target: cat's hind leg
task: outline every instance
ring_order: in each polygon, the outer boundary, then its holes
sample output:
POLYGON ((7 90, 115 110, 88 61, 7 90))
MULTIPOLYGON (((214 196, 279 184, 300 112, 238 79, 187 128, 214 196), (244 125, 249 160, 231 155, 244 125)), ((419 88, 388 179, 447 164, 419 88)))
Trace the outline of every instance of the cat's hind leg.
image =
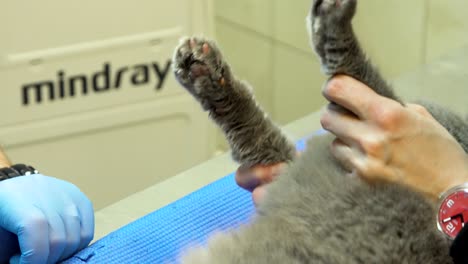
POLYGON ((353 31, 351 22, 356 12, 357 0, 314 0, 310 13, 307 20, 307 24, 311 38, 311 43, 321 62, 322 69, 324 73, 331 76, 339 74, 349 75, 366 84, 381 95, 401 102, 395 94, 390 86, 380 74, 376 67, 372 65, 362 49, 353 31))
MULTIPOLYGON (((329 75, 344 74, 349 75, 363 82, 373 89, 379 94, 401 102, 395 95, 389 84, 383 78, 375 66, 373 66, 362 50, 360 45, 353 31, 351 21, 356 11, 357 0, 314 0, 313 5, 308 18, 308 25, 314 49, 320 58, 322 67, 325 73, 329 75)), ((460 116, 436 105, 425 102, 420 102, 436 119, 440 123, 454 136, 468 154, 468 123, 463 120, 460 116)))
POLYGON ((289 142, 280 130, 260 107, 255 100, 250 87, 246 83, 239 80, 233 75, 228 64, 223 58, 220 51, 214 42, 199 38, 184 38, 176 49, 173 60, 173 69, 177 79, 200 103, 204 110, 208 111, 210 116, 224 132, 232 150, 232 157, 238 162, 247 167, 260 164, 267 165, 291 161, 295 156, 295 149, 293 144, 289 142))

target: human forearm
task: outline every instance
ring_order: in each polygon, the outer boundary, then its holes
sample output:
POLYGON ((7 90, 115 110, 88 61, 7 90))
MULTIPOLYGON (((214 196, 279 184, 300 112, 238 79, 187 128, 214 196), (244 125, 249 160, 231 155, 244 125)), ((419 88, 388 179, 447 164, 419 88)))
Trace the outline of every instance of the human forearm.
POLYGON ((3 149, 0 148, 0 168, 10 167, 12 164, 4 152, 3 149))

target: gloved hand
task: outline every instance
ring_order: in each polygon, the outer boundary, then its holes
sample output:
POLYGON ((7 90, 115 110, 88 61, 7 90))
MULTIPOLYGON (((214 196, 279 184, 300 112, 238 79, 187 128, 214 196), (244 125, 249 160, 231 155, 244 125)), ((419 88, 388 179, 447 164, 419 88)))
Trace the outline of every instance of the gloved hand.
POLYGON ((65 181, 38 174, 8 179, 0 182, 0 263, 48 263, 54 263, 67 258, 88 245, 94 236, 94 214, 93 207, 89 199, 74 185, 65 181))

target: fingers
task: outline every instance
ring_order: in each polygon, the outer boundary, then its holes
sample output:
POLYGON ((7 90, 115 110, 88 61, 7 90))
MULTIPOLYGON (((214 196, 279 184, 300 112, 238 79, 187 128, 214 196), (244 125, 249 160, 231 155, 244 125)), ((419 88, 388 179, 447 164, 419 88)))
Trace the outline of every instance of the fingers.
POLYGON ((363 135, 368 133, 369 127, 354 116, 343 110, 337 107, 330 103, 327 108, 322 115, 320 122, 323 128, 333 134, 346 144, 350 146, 354 146, 359 145, 359 141, 363 138, 363 135))
POLYGON ((260 176, 253 174, 251 169, 249 168, 244 168, 241 166, 236 172, 235 178, 237 185, 246 190, 252 192, 256 187, 260 185, 261 181, 260 176))
POLYGON ((14 255, 14 256, 10 258, 9 264, 19 264, 20 262, 21 255, 19 254, 18 254, 14 255))
POLYGON ((368 161, 365 155, 360 151, 347 145, 339 139, 335 139, 332 143, 331 148, 331 153, 337 160, 345 170, 349 176, 355 177, 358 176, 362 178, 371 182, 373 179, 373 175, 369 175, 370 171, 368 161))
POLYGON ((375 119, 376 115, 380 115, 379 110, 382 109, 381 105, 385 103, 387 109, 390 106, 401 106, 397 102, 379 95, 366 85, 350 77, 342 75, 334 77, 325 85, 323 92, 324 97, 328 100, 342 106, 355 114, 361 119, 375 119))
MULTIPOLYGON (((64 248, 59 256, 61 260, 65 259, 73 255, 78 249, 80 245, 81 241, 80 231, 81 227, 81 223, 80 216, 78 210, 75 206, 71 206, 65 209, 62 216, 65 229, 66 233, 66 236, 64 240, 60 241, 64 248)), ((50 262, 53 263, 55 262, 50 262)))
POLYGON ((256 188, 261 185, 272 182, 278 175, 282 172, 286 165, 285 163, 278 163, 273 165, 258 165, 252 168, 246 168, 240 167, 236 172, 235 178, 237 183, 240 187, 252 192, 256 188))
POLYGON ((80 203, 78 203, 78 210, 80 217, 80 221, 81 227, 80 237, 81 241, 79 245, 78 250, 82 249, 89 245, 89 243, 93 240, 94 236, 95 220, 94 215, 94 211, 93 206, 90 200, 86 198, 87 199, 82 199, 80 203))
POLYGON ((397 183, 402 184, 404 180, 402 174, 395 171, 390 168, 383 163, 378 159, 367 158, 369 159, 363 159, 359 160, 356 166, 356 170, 354 173, 362 179, 370 183, 377 183, 381 182, 392 183, 397 183))
MULTIPOLYGON (((86 247, 93 238, 94 230, 94 215, 92 203, 77 187, 67 182, 54 178, 41 175, 33 175, 26 177, 20 177, 1 182, 0 195, 0 231, 5 230, 15 235, 14 237, 19 243, 19 248, 5 239, 9 238, 3 234, 6 232, 0 232, 0 240, 5 243, 10 244, 14 251, 1 245, 0 253, 11 252, 7 257, 8 258, 13 254, 21 252, 10 259, 11 263, 55 263, 70 256, 80 249, 86 247)), ((5 258, 0 255, 1 264, 5 258)))
POLYGON ((387 167, 385 163, 383 163, 381 159, 366 155, 354 148, 348 146, 338 139, 336 139, 332 144, 331 151, 332 155, 337 159, 350 176, 357 176, 369 183, 386 182, 401 182, 403 178, 399 174, 387 167))
POLYGON ((90 200, 83 194, 79 188, 66 182, 63 182, 64 194, 64 199, 68 200, 65 204, 64 208, 61 210, 65 225, 67 236, 66 242, 66 247, 62 255, 61 260, 69 257, 78 251, 86 247, 91 241, 94 235, 94 213, 93 206, 90 200))
POLYGON ((55 194, 61 201, 58 203, 45 204, 43 210, 48 221, 49 229, 49 241, 50 245, 48 263, 56 263, 61 260, 67 259, 81 249, 87 246, 93 237, 94 231, 94 216, 92 204, 77 187, 63 181, 62 193, 59 192, 55 194))
POLYGON ((30 207, 31 201, 27 200, 16 204, 19 209, 15 212, 15 208, 5 208, 13 219, 8 219, 15 224, 5 225, 11 227, 9 231, 18 235, 20 247, 22 254, 13 258, 13 262, 17 260, 21 263, 56 263, 69 257, 79 250, 87 246, 93 237, 94 231, 94 215, 92 203, 89 200, 77 187, 67 182, 44 176, 38 178, 41 184, 48 183, 50 186, 47 194, 37 194, 38 200, 33 207, 34 211, 24 207, 30 207))
POLYGON ((266 184, 271 182, 282 173, 287 165, 286 163, 279 163, 272 165, 258 165, 252 168, 244 168, 241 166, 236 172, 236 181, 239 186, 251 192, 252 192, 252 199, 256 207, 261 201, 262 201, 266 193, 266 184))
POLYGON ((20 252, 18 243, 16 235, 8 231, 1 227, 0 228, 0 242, 1 240, 0 247, 0 263, 8 263, 9 260, 11 256, 19 252, 20 252))
POLYGON ((266 187, 265 185, 257 187, 255 190, 253 190, 252 194, 252 198, 255 206, 258 206, 263 200, 266 194, 266 187))
POLYGON ((332 155, 336 158, 347 172, 352 173, 355 169, 356 164, 355 159, 355 154, 351 148, 342 141, 340 139, 336 139, 332 142, 331 151, 332 155))
MULTIPOLYGON (((49 226, 47 218, 41 210, 34 206, 27 209, 27 215, 22 215, 25 217, 21 217, 22 213, 16 214, 16 216, 20 216, 18 220, 16 229, 12 233, 17 233, 21 252, 19 263, 24 264, 47 263, 49 252, 49 226), (21 219, 28 219, 25 221, 21 219)), ((26 208, 22 208, 23 211, 26 208)))
POLYGON ((42 210, 48 221, 49 231, 49 252, 48 259, 47 263, 55 263, 59 260, 63 253, 66 247, 66 243, 63 242, 67 240, 67 235, 68 233, 66 229, 63 217, 53 210, 45 212, 44 210, 42 210))
MULTIPOLYGON (((15 235, 16 242, 19 248, 15 246, 17 255, 9 260, 18 263, 47 263, 49 252, 49 223, 45 214, 37 205, 41 199, 32 200, 27 196, 34 192, 29 189, 28 183, 35 182, 29 177, 19 177, 1 182, 3 186, 0 190, 0 227, 15 235)), ((37 184, 32 185, 37 188, 37 184)), ((8 241, 3 242, 8 245, 8 241)), ((3 243, 0 247, 4 247, 3 243)))

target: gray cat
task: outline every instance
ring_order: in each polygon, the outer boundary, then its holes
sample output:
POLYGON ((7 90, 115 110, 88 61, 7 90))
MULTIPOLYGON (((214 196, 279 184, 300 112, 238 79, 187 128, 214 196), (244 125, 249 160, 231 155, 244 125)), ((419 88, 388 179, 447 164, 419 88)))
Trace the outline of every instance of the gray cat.
MULTIPOLYGON (((449 243, 436 227, 435 206, 420 194, 395 184, 368 185, 358 179, 345 176, 345 171, 330 154, 329 146, 334 137, 327 135, 313 138, 304 154, 296 159, 294 147, 261 109, 255 100, 248 85, 237 79, 213 42, 197 38, 183 40, 174 55, 174 71, 178 80, 198 101, 225 133, 232 150, 233 158, 244 166, 289 162, 290 166, 277 180, 268 186, 268 194, 258 207, 256 215, 252 222, 234 231, 214 237, 206 247, 194 249, 183 259, 183 263, 254 263, 259 264, 288 263, 452 263, 449 253, 449 243)), ((357 0, 314 0, 308 21, 314 49, 320 58, 324 72, 328 75, 347 74, 369 85, 378 93, 403 103, 365 56, 352 30, 351 21, 355 13, 357 0)), ((440 107, 424 104, 439 122, 444 125, 463 147, 468 152, 468 124, 458 116, 440 107)))

